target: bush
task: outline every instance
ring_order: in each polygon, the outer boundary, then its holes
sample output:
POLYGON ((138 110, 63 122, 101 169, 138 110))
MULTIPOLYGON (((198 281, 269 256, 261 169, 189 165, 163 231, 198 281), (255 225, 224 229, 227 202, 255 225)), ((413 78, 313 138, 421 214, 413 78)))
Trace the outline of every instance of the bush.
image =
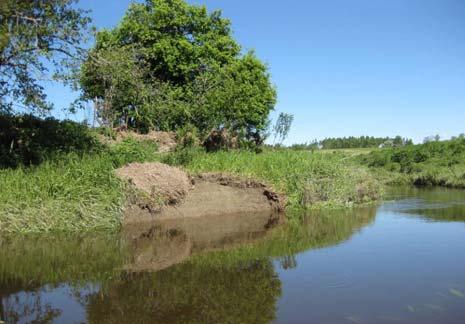
POLYGON ((0 115, 0 168, 15 168, 21 165, 27 166, 39 164, 55 155, 72 152, 79 154, 88 153, 101 150, 102 146, 93 135, 86 125, 67 120, 62 121, 52 118, 41 119, 30 115, 0 115))
POLYGON ((195 157, 198 152, 202 152, 204 150, 193 148, 180 148, 175 151, 164 156, 161 160, 162 162, 172 166, 185 166, 189 164, 193 161, 195 157))
POLYGON ((124 165, 132 162, 136 162, 155 161, 159 159, 157 152, 158 150, 157 145, 152 141, 139 141, 135 139, 131 138, 125 138, 121 143, 114 145, 107 149, 111 158, 114 167, 120 167, 124 165))
MULTIPOLYGON (((399 175, 384 175, 390 179, 397 178, 396 181, 403 177, 403 182, 409 182, 416 185, 437 185, 451 187, 465 187, 465 182, 461 175, 465 166, 465 138, 459 138, 454 140, 435 142, 429 142, 424 144, 399 148, 389 148, 372 152, 360 158, 361 163, 366 165, 374 169, 385 170, 399 175)), ((378 173, 378 175, 383 176, 383 171, 378 173)))

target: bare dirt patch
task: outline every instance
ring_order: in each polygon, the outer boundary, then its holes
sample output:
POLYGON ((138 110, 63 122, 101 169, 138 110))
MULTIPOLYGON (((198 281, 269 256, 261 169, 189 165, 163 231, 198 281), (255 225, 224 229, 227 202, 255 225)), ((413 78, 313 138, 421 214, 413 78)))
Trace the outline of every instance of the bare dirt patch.
POLYGON ((120 130, 116 129, 114 138, 110 138, 102 135, 99 138, 102 143, 109 145, 120 143, 126 139, 131 138, 138 141, 150 141, 156 143, 158 147, 158 151, 163 153, 172 151, 177 147, 177 142, 176 133, 172 132, 152 131, 146 134, 142 134, 131 131, 124 130, 120 130))
POLYGON ((263 238, 269 229, 282 222, 285 202, 284 196, 277 194, 264 184, 252 179, 244 179, 226 174, 208 173, 191 178, 183 170, 160 163, 133 163, 115 171, 120 178, 127 181, 135 194, 124 214, 123 233, 134 256, 125 267, 129 271, 155 271, 169 267, 184 260, 193 254, 219 249, 224 249, 263 238), (160 197, 168 203, 160 203, 160 197))
POLYGON ((152 163, 132 163, 116 170, 117 176, 126 181, 135 189, 136 193, 144 202, 148 199, 152 200, 153 204, 176 204, 181 202, 192 188, 192 183, 186 172, 178 168, 156 162, 152 163))
POLYGON ((203 174, 191 179, 183 170, 160 163, 133 163, 117 170, 117 174, 120 178, 129 182, 130 186, 135 192, 134 197, 125 211, 124 224, 152 222, 157 219, 196 218, 221 215, 270 213, 270 225, 274 219, 271 215, 283 211, 286 202, 284 196, 276 193, 264 184, 252 179, 243 179, 225 174, 211 173, 203 174))

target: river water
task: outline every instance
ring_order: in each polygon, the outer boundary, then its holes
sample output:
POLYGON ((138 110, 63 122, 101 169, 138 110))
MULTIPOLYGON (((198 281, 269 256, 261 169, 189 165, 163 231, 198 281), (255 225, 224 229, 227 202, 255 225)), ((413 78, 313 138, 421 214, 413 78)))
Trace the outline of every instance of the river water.
POLYGON ((405 188, 393 190, 381 205, 355 210, 315 212, 295 217, 300 219, 266 231, 258 216, 253 222, 247 214, 227 220, 217 217, 206 230, 207 223, 159 224, 148 229, 138 228, 119 234, 97 234, 76 236, 49 236, 13 238, 0 238, 0 320, 10 323, 325 323, 465 323, 465 191, 405 188))

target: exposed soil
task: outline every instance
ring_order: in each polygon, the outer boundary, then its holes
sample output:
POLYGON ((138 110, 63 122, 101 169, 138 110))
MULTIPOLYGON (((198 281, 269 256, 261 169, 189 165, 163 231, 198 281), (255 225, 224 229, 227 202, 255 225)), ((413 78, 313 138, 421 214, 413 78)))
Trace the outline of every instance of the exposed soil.
POLYGON ((121 179, 128 181, 135 194, 130 204, 125 211, 124 224, 150 222, 162 218, 194 218, 230 214, 267 212, 272 213, 283 212, 285 203, 285 197, 274 192, 264 184, 250 179, 243 179, 224 174, 206 173, 191 179, 183 170, 160 163, 133 163, 115 171, 121 179))
POLYGON ((152 131, 146 134, 141 134, 131 131, 115 129, 116 133, 114 140, 104 136, 100 136, 100 140, 104 143, 110 145, 115 143, 119 143, 128 138, 132 138, 138 141, 151 141, 156 143, 158 147, 158 151, 163 153, 173 151, 177 145, 176 133, 172 132, 152 131))
POLYGON ((127 181, 134 192, 134 196, 124 214, 123 231, 134 256, 126 268, 131 271, 156 271, 180 262, 192 254, 215 249, 222 249, 263 237, 268 229, 281 222, 285 201, 284 196, 277 194, 264 184, 251 179, 243 179, 225 174, 207 173, 191 178, 183 170, 160 163, 133 163, 115 171, 119 177, 127 181))
POLYGON ((284 209, 285 201, 284 197, 274 192, 264 184, 251 179, 243 179, 224 174, 208 173, 191 178, 183 170, 160 163, 133 163, 115 171, 119 177, 128 181, 134 193, 132 201, 125 211, 123 231, 132 251, 133 258, 125 268, 130 271, 156 271, 169 267, 186 259, 192 254, 217 249, 223 249, 263 237, 269 228, 279 223, 283 218, 281 213, 284 209))
POLYGON ((132 163, 116 170, 117 176, 129 183, 136 193, 135 200, 140 199, 146 205, 148 199, 152 201, 152 205, 177 204, 183 200, 193 186, 191 181, 187 174, 181 169, 156 162, 151 163, 132 163))

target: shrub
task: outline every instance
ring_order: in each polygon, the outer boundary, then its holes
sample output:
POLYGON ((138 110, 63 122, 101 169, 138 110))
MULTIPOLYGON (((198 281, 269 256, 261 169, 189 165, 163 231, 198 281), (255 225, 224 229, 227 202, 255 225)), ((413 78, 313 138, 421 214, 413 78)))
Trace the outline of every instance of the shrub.
POLYGON ((159 159, 157 152, 157 145, 152 141, 139 141, 130 137, 125 139, 120 143, 112 146, 107 149, 112 160, 112 162, 115 167, 119 167, 132 162, 137 162, 154 161, 159 159))
POLYGON ((30 115, 20 115, 16 116, 8 115, 0 115, 0 168, 15 168, 21 165, 29 166, 32 165, 37 165, 57 154, 72 152, 79 154, 94 152, 102 150, 102 146, 95 138, 86 125, 67 120, 62 121, 52 118, 41 119, 30 115))
POLYGON ((161 160, 162 162, 172 166, 185 166, 191 163, 194 159, 198 151, 199 152, 204 150, 194 148, 190 148, 186 147, 187 148, 182 148, 178 149, 174 152, 168 154, 164 156, 161 160))

